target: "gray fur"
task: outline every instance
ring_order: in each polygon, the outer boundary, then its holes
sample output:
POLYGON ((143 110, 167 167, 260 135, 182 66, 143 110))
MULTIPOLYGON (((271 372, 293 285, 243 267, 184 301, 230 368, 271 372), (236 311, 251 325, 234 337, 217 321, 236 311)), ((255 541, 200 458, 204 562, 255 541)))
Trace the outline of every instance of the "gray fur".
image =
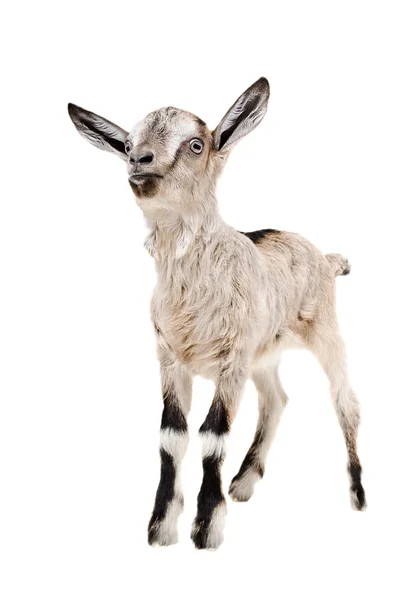
MULTIPOLYGON (((293 347, 304 347, 312 350, 323 366, 330 380, 332 397, 348 448, 353 508, 365 508, 365 497, 357 471, 361 469, 356 451, 356 438, 359 421, 359 405, 349 385, 343 343, 339 333, 335 307, 335 276, 347 273, 350 268, 346 259, 336 254, 324 255, 307 240, 294 233, 271 231, 255 244, 247 237, 226 224, 219 214, 216 199, 216 182, 233 144, 258 124, 265 114, 269 95, 268 82, 262 78, 247 90, 229 110, 212 133, 200 119, 189 113, 169 107, 150 114, 128 134, 127 166, 130 183, 150 230, 145 246, 155 259, 157 282, 150 310, 156 333, 163 391, 166 395, 172 390, 172 403, 187 416, 189 410, 192 378, 197 374, 211 379, 217 384, 214 401, 202 430, 204 479, 198 502, 198 514, 193 526, 192 537, 197 547, 215 548, 223 541, 222 525, 225 512, 220 479, 220 469, 225 453, 225 438, 237 411, 246 379, 253 378, 259 394, 259 417, 255 439, 240 472, 233 481, 229 492, 235 500, 245 501, 252 495, 254 483, 263 475, 266 455, 287 399, 276 372, 283 350, 293 347), (214 469, 216 485, 210 492, 215 507, 205 516, 206 469, 214 469), (151 164, 139 164, 128 156, 138 146, 154 154, 151 164), (204 150, 198 157, 189 150, 189 142, 193 137, 204 141, 204 150)), ((176 522, 179 512, 172 501, 162 524, 156 521, 156 531, 161 530, 161 538, 153 541, 163 545, 176 542, 176 522)), ((180 438, 162 433, 178 475, 183 453, 178 445, 168 441, 180 438)), ((79 123, 79 111, 72 111, 72 118, 79 131, 92 142, 92 138, 79 123)), ((104 125, 96 128, 95 140, 104 127, 107 136, 112 135, 113 124, 103 119, 104 125)), ((100 147, 121 154, 106 142, 100 147)), ((120 140, 124 131, 116 127, 114 134, 120 140)), ((93 122, 102 124, 96 114, 93 122)), ((182 495, 178 480, 178 498, 182 495)))

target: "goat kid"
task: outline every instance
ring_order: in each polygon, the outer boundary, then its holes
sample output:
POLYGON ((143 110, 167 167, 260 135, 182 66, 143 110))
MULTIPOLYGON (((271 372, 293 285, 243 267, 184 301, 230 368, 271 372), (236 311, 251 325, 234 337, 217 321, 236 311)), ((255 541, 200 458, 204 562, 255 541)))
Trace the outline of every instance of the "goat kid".
POLYGON ((234 500, 242 502, 250 499, 256 482, 263 476, 266 456, 287 400, 278 375, 278 367, 283 350, 293 347, 307 347, 316 355, 329 378, 333 402, 346 441, 352 508, 359 510, 365 509, 365 494, 361 482, 361 468, 356 448, 356 440, 359 421, 359 404, 349 384, 344 347, 338 328, 335 304, 335 276, 348 274, 350 268, 347 260, 338 254, 324 255, 309 242, 297 234, 268 229, 244 234, 227 225, 219 215, 216 198, 216 183, 232 147, 260 123, 267 109, 269 86, 266 78, 260 78, 239 97, 212 133, 201 119, 188 112, 171 107, 153 111, 129 133, 100 116, 70 103, 69 114, 79 133, 92 144, 117 155, 126 162, 129 182, 151 231, 144 244, 155 260, 158 278, 152 301, 151 312, 156 335, 164 404, 160 441, 161 475, 148 532, 149 544, 166 546, 177 542, 177 521, 184 505, 179 473, 188 442, 187 418, 191 402, 193 376, 199 375, 213 379, 217 388, 207 416, 199 431, 203 447, 203 482, 198 496, 197 515, 192 526, 192 539, 197 548, 215 549, 222 543, 226 506, 221 480, 221 467, 226 453, 226 440, 237 411, 246 380, 252 378, 259 395, 259 416, 254 439, 228 492, 234 500))

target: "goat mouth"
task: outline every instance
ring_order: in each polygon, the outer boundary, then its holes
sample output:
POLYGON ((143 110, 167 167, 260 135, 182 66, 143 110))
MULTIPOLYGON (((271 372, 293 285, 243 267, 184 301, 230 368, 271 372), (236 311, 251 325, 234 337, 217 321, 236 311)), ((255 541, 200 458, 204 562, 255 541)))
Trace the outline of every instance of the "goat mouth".
POLYGON ((155 173, 138 173, 130 175, 129 180, 129 181, 134 182, 144 181, 145 180, 151 178, 162 178, 162 176, 155 173))
POLYGON ((150 198, 155 196, 158 192, 159 182, 162 176, 155 173, 148 173, 136 173, 129 176, 129 184, 134 194, 139 198, 150 198))

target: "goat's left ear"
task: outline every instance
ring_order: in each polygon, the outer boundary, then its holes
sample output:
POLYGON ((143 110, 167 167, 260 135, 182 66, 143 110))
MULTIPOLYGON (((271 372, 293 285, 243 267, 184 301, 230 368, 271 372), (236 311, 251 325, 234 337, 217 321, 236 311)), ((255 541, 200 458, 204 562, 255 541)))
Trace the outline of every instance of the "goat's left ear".
POLYGON ((218 151, 229 150, 234 144, 257 126, 266 114, 267 107, 270 90, 268 80, 262 77, 247 89, 229 109, 213 132, 214 149, 218 151))
POLYGON ((124 144, 128 134, 127 132, 113 123, 94 113, 88 111, 76 105, 68 103, 68 109, 69 115, 79 133, 91 144, 103 150, 114 153, 124 160, 127 160, 124 144))

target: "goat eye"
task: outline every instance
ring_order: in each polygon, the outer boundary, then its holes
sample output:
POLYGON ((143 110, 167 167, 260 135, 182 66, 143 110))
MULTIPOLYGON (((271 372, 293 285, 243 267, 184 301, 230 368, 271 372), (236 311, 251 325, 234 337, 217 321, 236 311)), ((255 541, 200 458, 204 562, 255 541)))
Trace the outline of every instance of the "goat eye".
POLYGON ((204 145, 203 141, 197 138, 195 138, 190 141, 190 149, 196 154, 201 154, 202 151, 204 147, 204 145))
POLYGON ((132 147, 130 143, 128 142, 126 142, 125 145, 125 149, 126 153, 129 153, 131 151, 132 147))

